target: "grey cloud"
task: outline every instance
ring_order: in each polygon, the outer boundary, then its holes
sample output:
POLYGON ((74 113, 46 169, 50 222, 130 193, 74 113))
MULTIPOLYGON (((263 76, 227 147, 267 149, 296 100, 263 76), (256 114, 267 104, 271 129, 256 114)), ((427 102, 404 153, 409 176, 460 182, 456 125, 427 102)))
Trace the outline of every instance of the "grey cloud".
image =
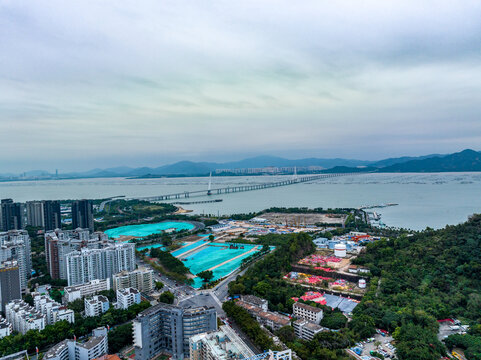
POLYGON ((98 162, 128 159, 130 166, 137 160, 158 158, 179 159, 187 155, 200 159, 204 157, 264 153, 323 155, 374 158, 383 152, 395 155, 452 151, 455 143, 462 147, 476 147, 480 139, 481 89, 481 5, 478 1, 363 1, 362 6, 355 0, 293 2, 288 0, 199 2, 176 0, 114 1, 8 0, 0 3, 0 133, 0 167, 28 166, 32 152, 46 159, 45 166, 69 166, 70 158, 85 165, 98 162), (15 153, 16 161, 12 162, 10 148, 22 143, 15 153))

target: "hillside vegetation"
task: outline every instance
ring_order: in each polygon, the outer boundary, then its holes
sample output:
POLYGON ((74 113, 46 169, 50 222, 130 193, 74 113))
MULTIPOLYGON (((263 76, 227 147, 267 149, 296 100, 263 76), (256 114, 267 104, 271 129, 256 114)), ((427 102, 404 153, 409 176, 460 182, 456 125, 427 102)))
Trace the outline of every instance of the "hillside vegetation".
MULTIPOLYGON (((481 214, 473 217, 466 223, 436 231, 427 230, 409 237, 405 235, 389 240, 383 240, 369 245, 365 254, 357 259, 357 263, 368 266, 373 274, 381 277, 378 288, 372 289, 354 311, 372 316, 377 326, 394 332, 394 336, 398 343, 398 355, 401 360, 410 359, 414 360, 437 359, 444 353, 444 346, 437 340, 438 324, 436 320, 454 317, 474 325, 481 323, 481 214)), ((473 359, 481 359, 481 357, 469 357, 473 359)))

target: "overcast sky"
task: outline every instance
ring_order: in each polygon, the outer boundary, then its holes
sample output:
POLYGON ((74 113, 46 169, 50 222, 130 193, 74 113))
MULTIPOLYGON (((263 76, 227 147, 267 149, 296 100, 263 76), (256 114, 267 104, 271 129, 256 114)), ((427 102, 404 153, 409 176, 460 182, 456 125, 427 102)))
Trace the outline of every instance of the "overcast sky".
POLYGON ((40 169, 68 171, 121 165, 156 166, 183 159, 217 161, 234 160, 253 155, 278 155, 290 158, 311 157, 342 157, 364 159, 378 159, 391 156, 454 152, 467 148, 481 149, 481 4, 480 0, 448 1, 327 1, 258 0, 252 1, 113 0, 77 1, 53 0, 2 0, 0 7, 0 172, 40 169))

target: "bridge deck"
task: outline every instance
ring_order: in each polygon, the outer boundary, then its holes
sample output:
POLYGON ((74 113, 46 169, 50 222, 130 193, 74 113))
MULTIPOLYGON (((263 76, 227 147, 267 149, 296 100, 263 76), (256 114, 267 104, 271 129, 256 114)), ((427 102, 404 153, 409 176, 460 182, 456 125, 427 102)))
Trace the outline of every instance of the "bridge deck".
POLYGON ((141 197, 129 198, 132 199, 137 199, 151 201, 173 200, 175 199, 195 197, 215 195, 225 194, 229 193, 251 191, 270 188, 290 185, 312 181, 324 178, 329 178, 348 175, 354 175, 350 173, 343 174, 324 174, 303 176, 293 179, 279 181, 261 184, 249 185, 243 185, 230 187, 216 188, 209 190, 185 191, 186 192, 146 197, 141 197))

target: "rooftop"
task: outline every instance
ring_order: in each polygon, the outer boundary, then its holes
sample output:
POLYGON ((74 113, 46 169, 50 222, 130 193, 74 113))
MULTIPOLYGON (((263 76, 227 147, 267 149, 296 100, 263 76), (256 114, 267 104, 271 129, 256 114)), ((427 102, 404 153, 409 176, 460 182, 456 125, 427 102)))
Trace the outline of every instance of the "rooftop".
POLYGON ((120 360, 119 356, 115 354, 110 355, 106 354, 108 355, 104 355, 98 358, 92 360, 120 360))
POLYGON ((309 322, 309 321, 303 319, 299 319, 294 322, 295 325, 298 325, 308 329, 312 331, 317 331, 325 329, 325 328, 317 324, 309 322))
POLYGON ((263 299, 253 295, 244 295, 243 297, 242 295, 242 300, 246 302, 254 304, 260 306, 264 305, 267 301, 268 300, 263 299))
POLYGON ((91 349, 93 348, 103 341, 105 337, 105 335, 100 335, 102 336, 94 336, 90 338, 87 342, 83 343, 77 343, 77 346, 87 349, 91 349))
POLYGON ((121 289, 117 290, 117 291, 123 295, 134 294, 136 294, 141 293, 135 288, 130 287, 130 288, 121 289))
POLYGON ((63 350, 68 347, 68 341, 70 341, 66 339, 58 343, 49 349, 44 355, 44 359, 46 359, 55 358, 59 352, 63 350))
POLYGON ((214 355, 215 359, 222 360, 232 359, 232 355, 235 355, 239 358, 245 358, 253 356, 254 354, 250 349, 232 329, 229 326, 225 325, 219 328, 219 330, 206 333, 198 334, 191 338, 192 343, 202 341, 204 345, 208 347, 211 353, 214 355))
POLYGON ((322 312, 322 309, 318 308, 302 303, 301 303, 298 302, 293 305, 294 307, 298 307, 306 310, 309 311, 317 313, 322 312))
POLYGON ((108 302, 108 298, 102 295, 97 295, 85 300, 91 304, 95 304, 97 302, 101 302, 103 303, 108 302))
POLYGON ((285 326, 290 324, 290 322, 289 318, 281 315, 278 315, 272 312, 267 312, 261 311, 263 312, 258 313, 258 316, 271 321, 275 323, 280 324, 285 326))

